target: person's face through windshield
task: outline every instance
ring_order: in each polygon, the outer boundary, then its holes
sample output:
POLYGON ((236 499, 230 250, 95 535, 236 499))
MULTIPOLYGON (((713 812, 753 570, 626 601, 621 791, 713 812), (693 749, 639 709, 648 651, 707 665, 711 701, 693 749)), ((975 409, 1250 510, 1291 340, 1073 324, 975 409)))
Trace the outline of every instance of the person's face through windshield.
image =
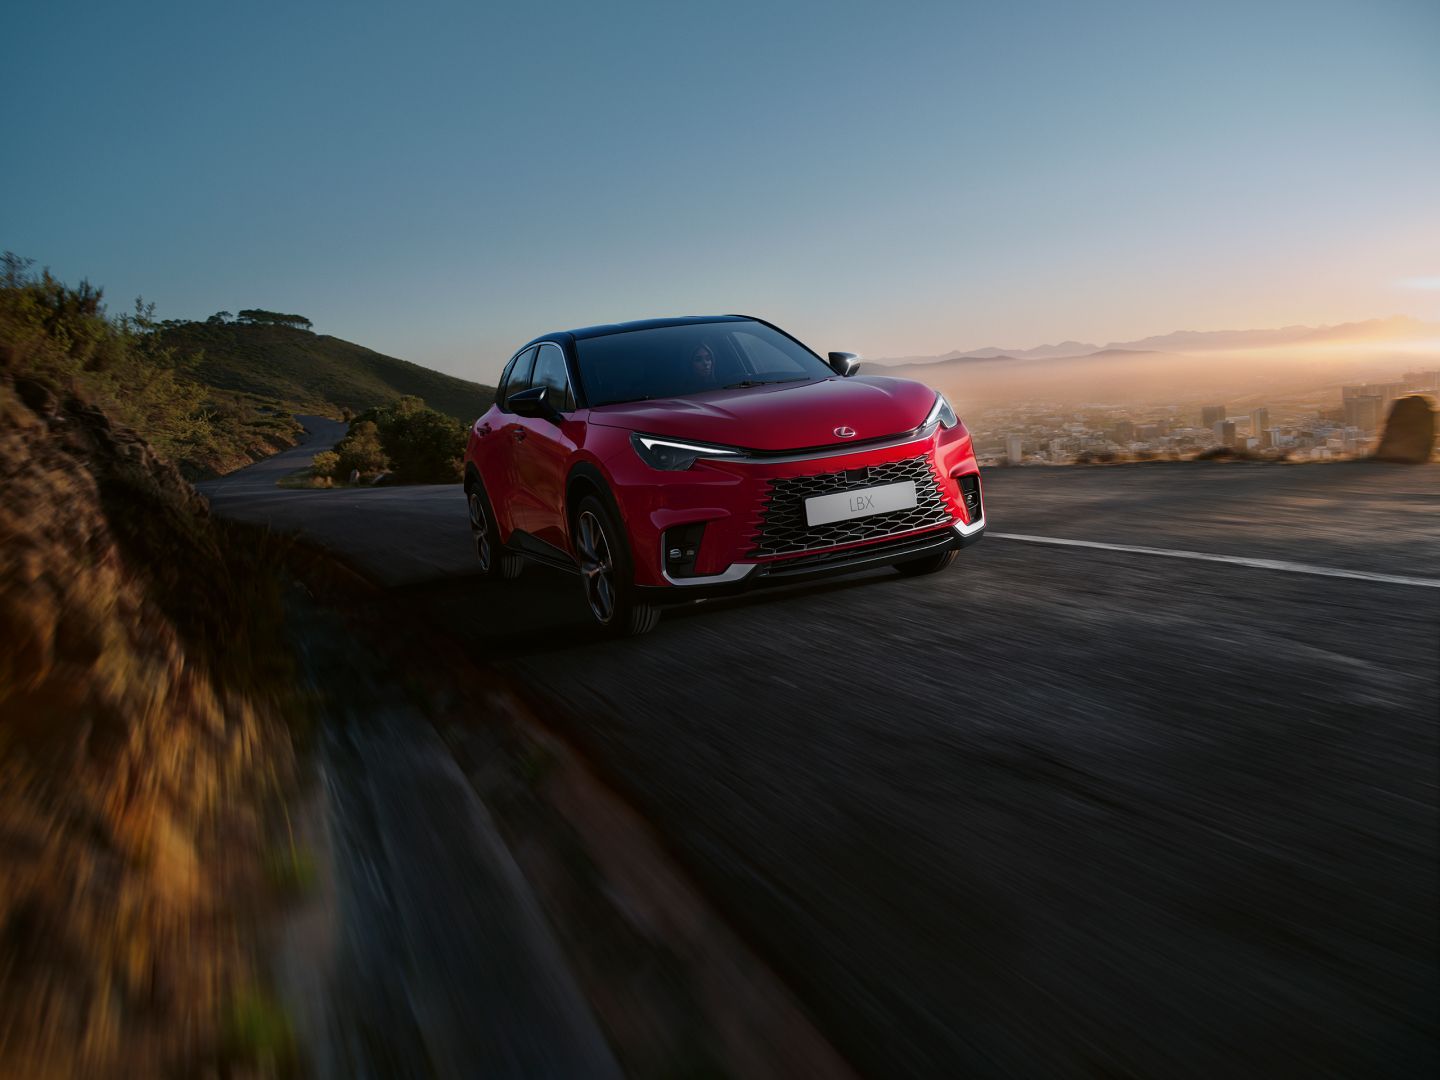
POLYGON ((710 386, 715 384, 715 364, 713 351, 708 345, 703 343, 693 350, 691 358, 692 373, 697 383, 703 386, 710 386))

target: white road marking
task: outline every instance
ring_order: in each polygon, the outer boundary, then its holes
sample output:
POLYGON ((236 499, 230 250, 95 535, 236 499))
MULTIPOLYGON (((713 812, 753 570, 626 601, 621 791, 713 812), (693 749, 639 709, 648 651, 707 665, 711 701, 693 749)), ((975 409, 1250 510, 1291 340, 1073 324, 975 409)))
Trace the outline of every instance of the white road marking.
POLYGON ((1150 555, 1229 564, 1269 570, 1408 586, 1440 588, 1440 578, 1410 577, 1313 565, 1281 560, 1242 557, 1176 549, 1160 548, 1033 535, 986 532, 989 537, 1034 543, 1089 548, 1135 554, 1150 555))

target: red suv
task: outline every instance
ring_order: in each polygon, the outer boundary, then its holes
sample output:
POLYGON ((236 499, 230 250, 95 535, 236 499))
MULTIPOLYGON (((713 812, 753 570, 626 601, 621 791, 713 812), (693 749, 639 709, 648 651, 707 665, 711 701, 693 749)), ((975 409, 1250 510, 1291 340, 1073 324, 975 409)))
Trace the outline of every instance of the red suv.
POLYGON ((970 436, 943 396, 915 381, 855 374, 857 357, 830 352, 828 363, 779 328, 756 318, 735 315, 647 320, 543 335, 519 350, 503 372, 494 406, 472 426, 465 457, 465 492, 482 575, 513 578, 528 559, 579 573, 589 609, 601 627, 619 634, 651 630, 663 604, 890 563, 904 575, 940 571, 985 530, 980 478, 970 436))

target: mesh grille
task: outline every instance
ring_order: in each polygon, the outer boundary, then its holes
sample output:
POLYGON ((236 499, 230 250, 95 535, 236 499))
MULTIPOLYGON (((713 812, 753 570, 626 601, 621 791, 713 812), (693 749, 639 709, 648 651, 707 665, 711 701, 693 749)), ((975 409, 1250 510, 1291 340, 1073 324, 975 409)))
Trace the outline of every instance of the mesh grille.
POLYGON ((867 468, 772 480, 761 509, 761 521, 750 558, 784 555, 881 538, 950 522, 951 515, 937 486, 936 476, 927 456, 921 456, 867 468), (916 484, 916 507, 814 526, 806 523, 804 500, 816 496, 910 480, 916 484))

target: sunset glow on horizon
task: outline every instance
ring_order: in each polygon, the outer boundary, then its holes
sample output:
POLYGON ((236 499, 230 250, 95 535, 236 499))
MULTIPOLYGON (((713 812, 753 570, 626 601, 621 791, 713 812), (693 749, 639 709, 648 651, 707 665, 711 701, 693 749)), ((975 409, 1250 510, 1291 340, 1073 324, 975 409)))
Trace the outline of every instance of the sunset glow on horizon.
POLYGON ((1 53, 12 76, 9 152, 23 164, 0 176, 0 246, 103 287, 114 311, 143 293, 169 318, 254 306, 304 312, 319 330, 455 374, 491 382, 516 344, 548 329, 668 314, 750 312, 784 325, 813 346, 887 358, 1066 341, 1118 342, 1179 330, 1331 325, 1399 315, 1440 322, 1440 64, 1440 4, 1401 1, 1296 3, 940 5, 730 5, 713 12, 637 3, 618 10, 575 4, 540 11, 454 4, 401 13, 384 5, 209 11, 163 5, 73 11, 34 5, 13 14, 1 53))

